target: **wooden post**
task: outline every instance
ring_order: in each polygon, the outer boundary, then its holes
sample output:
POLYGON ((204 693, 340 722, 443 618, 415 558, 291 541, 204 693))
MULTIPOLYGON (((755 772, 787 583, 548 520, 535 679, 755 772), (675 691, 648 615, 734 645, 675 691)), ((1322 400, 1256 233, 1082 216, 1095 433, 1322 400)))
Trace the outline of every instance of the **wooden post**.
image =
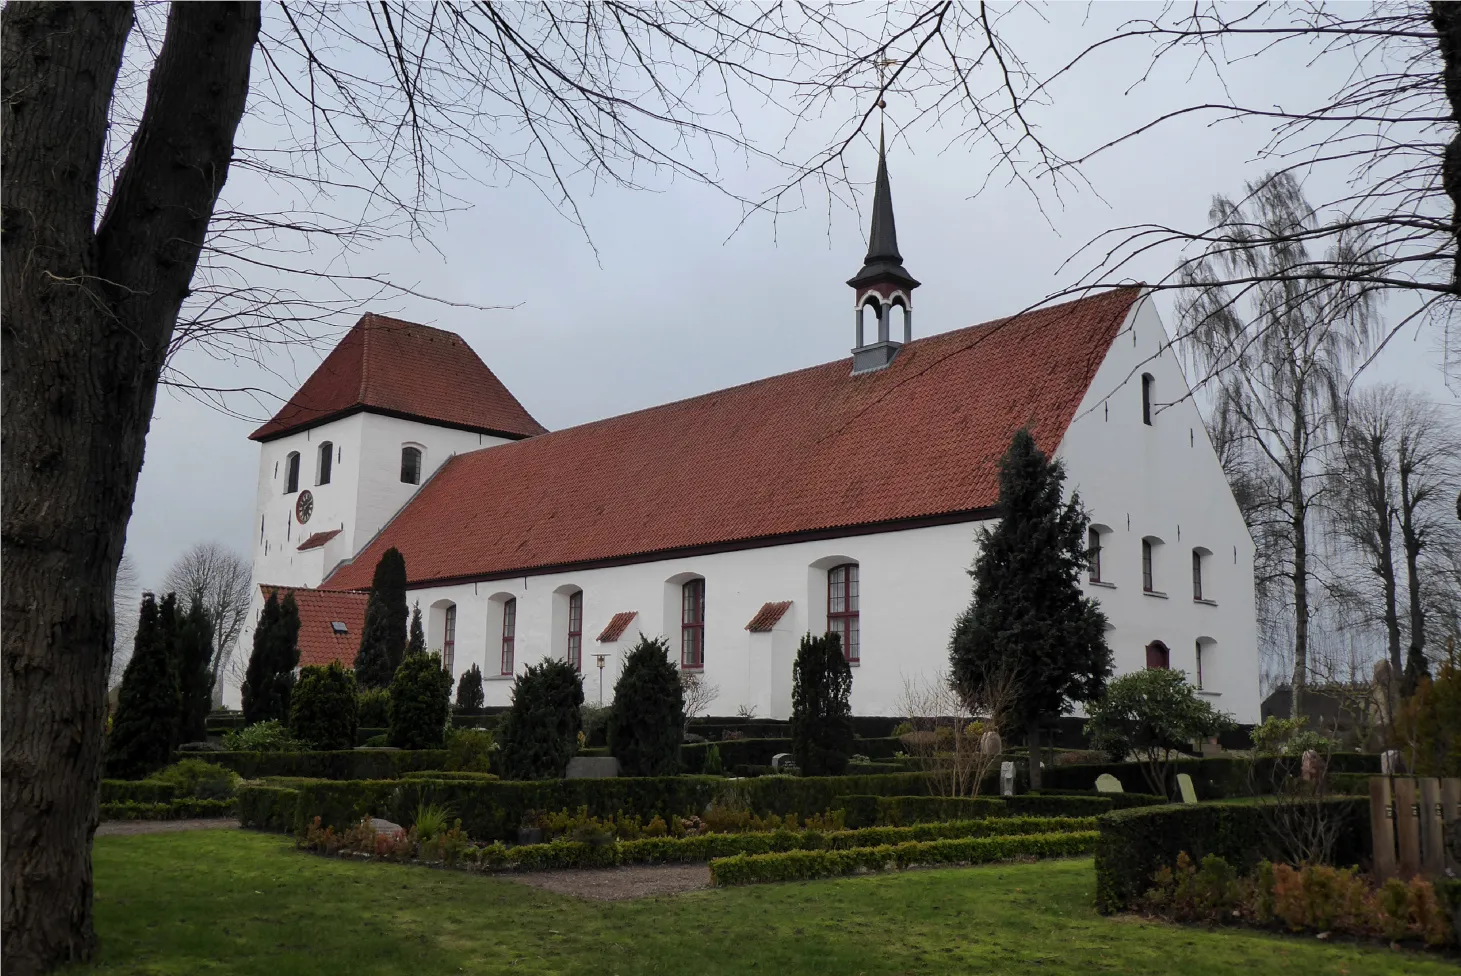
POLYGON ((1398 875, 1404 880, 1409 880, 1419 872, 1421 862, 1419 822, 1415 779, 1411 777, 1396 777, 1392 785, 1394 804, 1394 821, 1398 852, 1398 875))
POLYGON ((1436 778, 1426 778, 1419 781, 1420 807, 1419 825, 1421 842, 1422 872, 1429 878, 1439 878, 1444 874, 1445 860, 1443 837, 1443 818, 1440 781, 1436 778))
POLYGON ((1370 794, 1370 815, 1372 830, 1374 871, 1376 882, 1381 883, 1396 876, 1395 838, 1390 779, 1383 776, 1373 776, 1369 778, 1370 794))

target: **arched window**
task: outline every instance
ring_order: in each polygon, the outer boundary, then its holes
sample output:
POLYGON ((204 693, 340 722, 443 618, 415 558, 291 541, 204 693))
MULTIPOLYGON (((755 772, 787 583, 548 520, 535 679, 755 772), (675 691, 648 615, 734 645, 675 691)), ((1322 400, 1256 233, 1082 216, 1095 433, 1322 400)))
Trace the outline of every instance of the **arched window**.
POLYGON ((445 608, 442 663, 444 669, 449 675, 454 673, 455 636, 457 616, 457 606, 453 604, 445 608))
POLYGON ((1150 539, 1143 539, 1141 545, 1143 590, 1147 592, 1155 592, 1154 581, 1154 567, 1153 544, 1150 539))
POLYGON ((415 485, 420 484, 422 455, 421 449, 413 446, 404 446, 401 452, 401 459, 400 482, 415 485))
POLYGON ((316 485, 328 485, 331 481, 334 448, 332 442, 326 441, 319 446, 318 455, 316 485))
POLYGON ((581 670, 582 642, 583 590, 578 590, 568 596, 567 645, 567 661, 577 670, 581 670))
POLYGON ((1087 565, 1090 582, 1101 582, 1101 555, 1102 549, 1101 534, 1099 530, 1093 527, 1088 530, 1088 540, 1087 565))
POLYGON ((681 667, 685 669, 699 669, 704 667, 705 583, 703 577, 686 581, 682 586, 681 615, 681 667))
POLYGON ((1204 648, 1205 642, 1203 638, 1198 638, 1195 643, 1195 657, 1196 689, 1200 691, 1204 689, 1204 648))
POLYGON ((1192 577, 1193 597, 1194 601, 1205 601, 1203 573, 1205 556, 1208 552, 1200 547, 1192 549, 1192 577))
POLYGON ((516 598, 506 600, 503 604, 503 614, 501 640, 501 657, 500 674, 509 676, 515 672, 515 648, 516 598))
POLYGON ((1170 652, 1166 645, 1158 639, 1146 646, 1146 668, 1151 669, 1168 669, 1170 665, 1170 652))
POLYGON ((286 460, 286 479, 285 494, 291 494, 299 491, 300 452, 290 452, 286 460))
POLYGON ((827 632, 838 634, 844 654, 850 664, 860 661, 859 581, 857 564, 844 564, 831 568, 828 572, 828 601, 827 632))
POLYGON ((1153 424, 1152 415, 1154 380, 1152 374, 1143 374, 1141 378, 1142 408, 1143 423, 1149 426, 1153 424))

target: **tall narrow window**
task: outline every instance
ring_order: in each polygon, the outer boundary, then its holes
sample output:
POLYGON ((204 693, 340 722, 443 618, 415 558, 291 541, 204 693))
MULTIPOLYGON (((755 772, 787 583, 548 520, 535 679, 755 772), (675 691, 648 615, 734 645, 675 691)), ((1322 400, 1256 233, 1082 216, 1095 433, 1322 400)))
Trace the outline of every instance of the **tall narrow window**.
POLYGON ((318 460, 316 485, 326 485, 331 482, 332 468, 334 455, 332 442, 324 441, 318 449, 318 460))
POLYGON ((414 485, 420 483, 422 453, 419 448, 410 446, 402 447, 401 460, 400 482, 414 485))
POLYGON ((1203 641, 1199 639, 1195 644, 1195 655, 1196 687, 1198 691, 1203 690, 1203 641))
POLYGON ((1141 544, 1143 589, 1147 592, 1154 592, 1153 555, 1153 547, 1151 542, 1144 539, 1141 544))
POLYGON ((700 669, 704 664, 705 584, 703 577, 686 581, 682 587, 682 615, 681 630, 682 646, 681 667, 687 669, 700 669))
POLYGON ((1192 569, 1193 599, 1199 601, 1203 600, 1202 559, 1202 553, 1194 548, 1192 555, 1192 569))
POLYGON ((300 453, 291 451, 286 460, 286 481, 285 494, 291 494, 297 492, 299 488, 300 453))
POLYGON ((1142 408, 1143 423, 1149 426, 1153 424, 1152 413, 1154 378, 1149 374, 1143 374, 1141 378, 1142 408))
POLYGON ((1087 563, 1090 582, 1101 582, 1101 534, 1099 530, 1092 528, 1088 530, 1088 540, 1087 563))
POLYGON ((1170 651, 1162 641, 1154 641, 1146 646, 1146 665, 1148 669, 1168 669, 1170 665, 1170 651))
POLYGON ((843 564, 828 571, 828 612, 827 631, 839 635, 844 654, 849 663, 857 663, 860 659, 859 582, 858 572, 859 568, 856 564, 843 564))
POLYGON ((445 613, 442 662, 444 670, 449 674, 454 673, 455 630, 456 630, 457 610, 456 604, 445 608, 445 613))
POLYGON ((508 599, 503 606, 503 620, 501 640, 501 675, 510 675, 514 673, 515 665, 515 633, 516 599, 508 599))
POLYGON ((577 670, 581 670, 582 619, 582 608, 583 592, 580 590, 570 594, 568 604, 567 661, 577 670))

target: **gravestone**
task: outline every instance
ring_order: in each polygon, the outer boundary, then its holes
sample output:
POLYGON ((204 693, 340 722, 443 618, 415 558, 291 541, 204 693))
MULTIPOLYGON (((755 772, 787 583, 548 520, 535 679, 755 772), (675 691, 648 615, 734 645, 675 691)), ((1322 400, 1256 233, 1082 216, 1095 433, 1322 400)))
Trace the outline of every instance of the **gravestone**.
POLYGON ((784 770, 792 770, 796 768, 795 759, 792 753, 777 753, 772 756, 771 763, 773 770, 781 771, 784 770))
POLYGON ((404 828, 400 825, 382 818, 371 818, 371 825, 375 832, 388 835, 400 832, 404 832, 404 828))
POLYGON ((619 767, 618 760, 613 757, 575 757, 570 759, 565 775, 565 779, 614 778, 619 775, 619 767))
POLYGON ((1193 784, 1190 775, 1186 773, 1180 773, 1176 776, 1183 804, 1194 804, 1198 802, 1193 784))
POLYGON ((1310 784, 1319 783, 1324 777, 1323 761, 1319 753, 1313 749, 1308 749, 1303 752, 1301 760, 1301 776, 1303 781, 1310 784))
POLYGON ((985 733, 981 736, 980 745, 980 752, 985 755, 997 756, 1003 751, 1001 738, 998 732, 990 731, 985 733))
POLYGON ((1013 761, 1003 761, 1001 765, 1000 777, 1001 795, 1006 796, 1013 796, 1015 792, 1015 767, 1013 761))
POLYGON ((1123 793, 1124 791, 1121 783, 1118 778, 1108 773, 1104 773, 1096 778, 1096 788, 1099 793, 1123 793))

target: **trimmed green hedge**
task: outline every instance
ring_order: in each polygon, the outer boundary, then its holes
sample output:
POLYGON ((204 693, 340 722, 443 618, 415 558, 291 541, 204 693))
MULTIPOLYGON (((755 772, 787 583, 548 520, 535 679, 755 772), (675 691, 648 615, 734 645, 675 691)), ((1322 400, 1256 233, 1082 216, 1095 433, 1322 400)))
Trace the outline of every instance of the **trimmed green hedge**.
POLYGON ((845 814, 845 823, 851 828, 904 826, 927 823, 1004 816, 1008 811, 1001 797, 878 796, 853 794, 840 797, 837 802, 845 814))
MULTIPOLYGON (((1176 775, 1184 772, 1190 774, 1199 801, 1251 796, 1255 784, 1262 790, 1276 779, 1271 767, 1277 763, 1290 764, 1298 772, 1299 758, 1259 760, 1256 772, 1250 776, 1251 761, 1243 758, 1214 757, 1202 759, 1174 760, 1169 769, 1168 796, 1180 796, 1176 786, 1176 775)), ((1076 790, 1094 790, 1097 776, 1108 774, 1115 776, 1127 790, 1150 790, 1139 763, 1103 763, 1047 767, 1042 772, 1042 786, 1049 789, 1076 790)), ((1336 753, 1329 758, 1329 772, 1334 773, 1359 773, 1378 775, 1380 771, 1380 756, 1372 754, 1336 753)))
POLYGON ((1061 857, 1089 854, 1100 835, 1094 831, 1072 833, 1051 833, 1020 836, 1001 836, 916 842, 841 850, 794 851, 750 855, 742 854, 710 861, 711 880, 716 886, 811 879, 880 870, 900 869, 916 865, 957 865, 985 863, 1021 857, 1061 857))
MULTIPOLYGON (((701 773, 704 769, 705 755, 710 747, 715 747, 719 752, 723 769, 731 769, 737 766, 769 766, 774 755, 791 752, 791 738, 776 737, 735 739, 686 744, 681 747, 681 764, 688 773, 701 773)), ((852 754, 864 756, 872 760, 892 759, 896 753, 904 748, 899 738, 855 739, 852 754)))
MULTIPOLYGON (((1245 874, 1263 859, 1287 860, 1268 816, 1258 806, 1265 800, 1242 803, 1177 804, 1120 811, 1099 818, 1100 840, 1096 847, 1097 909, 1105 914, 1128 909, 1149 886, 1153 874, 1161 867, 1174 865, 1179 853, 1186 852, 1194 862, 1214 853, 1245 874)), ((1371 848, 1368 799, 1355 796, 1317 801, 1324 812, 1340 821, 1334 861, 1339 865, 1362 864, 1370 860, 1371 848)))
POLYGON ((206 760, 234 770, 248 780, 272 776, 286 776, 341 780, 394 779, 407 772, 443 768, 448 754, 443 750, 425 750, 353 749, 332 751, 268 752, 248 752, 226 751, 209 753, 206 760))
POLYGON ((1163 805, 1173 802, 1164 797, 1153 794, 1122 792, 1124 793, 1098 793, 1093 791, 1055 790, 1045 789, 1036 794, 1027 795, 1056 796, 1094 797, 1110 800, 1110 808, 1114 810, 1163 805))
POLYGON ((185 798, 162 802, 143 802, 133 801, 103 802, 100 806, 101 820, 163 820, 223 817, 233 814, 235 809, 235 801, 231 799, 208 800, 204 799, 185 798))
POLYGON ((295 788, 247 785, 239 788, 235 798, 239 818, 243 827, 278 832, 293 832, 296 828, 296 820, 299 814, 300 791, 295 788))
POLYGON ((1106 795, 1052 795, 1032 793, 1001 798, 1010 813, 1016 815, 1043 816, 1096 816, 1114 810, 1113 801, 1106 795))
POLYGON ((169 802, 177 798, 177 788, 175 784, 147 779, 143 780, 102 779, 99 799, 103 805, 125 803, 156 804, 169 802))

